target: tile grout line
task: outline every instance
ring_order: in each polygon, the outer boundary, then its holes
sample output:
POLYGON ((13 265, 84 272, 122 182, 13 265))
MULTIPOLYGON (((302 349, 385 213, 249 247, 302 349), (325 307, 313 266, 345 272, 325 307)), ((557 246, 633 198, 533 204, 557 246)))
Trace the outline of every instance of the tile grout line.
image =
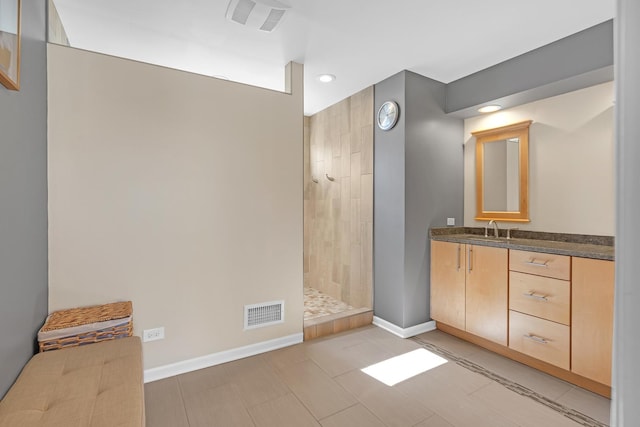
POLYGON ((522 396, 527 397, 541 404, 586 427, 608 427, 608 425, 592 418, 574 409, 569 408, 530 389, 495 373, 479 365, 431 343, 424 341, 420 338, 412 336, 411 340, 421 345, 428 350, 454 362, 460 366, 486 377, 512 391, 522 396))
MULTIPOLYGON (((282 377, 282 373, 280 369, 273 365, 270 361, 265 361, 272 369, 275 374, 285 386, 289 392, 300 404, 315 421, 320 424, 319 420, 315 417, 311 410, 300 398, 292 388, 282 377)), ((312 360, 310 361, 314 361, 309 358, 299 361, 295 362, 296 365, 306 361, 312 360)))
POLYGON ((188 426, 191 426, 191 422, 189 419, 189 412, 188 414, 184 393, 181 382, 179 376, 174 376, 175 380, 177 384, 179 393, 180 393, 182 404, 185 416, 188 426))

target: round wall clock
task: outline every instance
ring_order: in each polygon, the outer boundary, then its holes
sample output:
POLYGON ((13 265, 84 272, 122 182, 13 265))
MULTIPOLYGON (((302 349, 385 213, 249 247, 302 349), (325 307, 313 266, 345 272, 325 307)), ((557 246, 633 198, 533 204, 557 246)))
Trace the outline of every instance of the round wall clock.
POLYGON ((386 131, 389 130, 395 126, 398 120, 399 116, 399 107, 397 103, 393 101, 387 101, 382 104, 377 113, 377 124, 379 128, 386 131))

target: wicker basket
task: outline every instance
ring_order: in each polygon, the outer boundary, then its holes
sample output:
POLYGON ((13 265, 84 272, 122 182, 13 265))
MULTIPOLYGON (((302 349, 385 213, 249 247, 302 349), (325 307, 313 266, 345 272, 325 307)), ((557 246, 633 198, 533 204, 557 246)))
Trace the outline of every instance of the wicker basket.
POLYGON ((127 301, 95 306, 56 311, 49 316, 38 334, 40 352, 81 345, 119 338, 132 336, 133 331, 132 316, 132 301, 127 301), (46 338, 47 335, 56 335, 52 338, 46 338))

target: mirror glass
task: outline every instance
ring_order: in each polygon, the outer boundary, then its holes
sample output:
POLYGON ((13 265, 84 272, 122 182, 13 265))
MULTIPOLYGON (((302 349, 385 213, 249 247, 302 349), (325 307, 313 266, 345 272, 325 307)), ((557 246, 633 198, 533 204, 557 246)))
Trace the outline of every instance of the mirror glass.
POLYGON ((527 121, 499 128, 480 131, 471 133, 476 137, 476 158, 477 220, 529 221, 528 210, 528 132, 531 121, 527 121))
POLYGON ((516 137, 484 143, 483 186, 484 191, 483 198, 483 204, 486 211, 519 211, 519 138, 516 137))

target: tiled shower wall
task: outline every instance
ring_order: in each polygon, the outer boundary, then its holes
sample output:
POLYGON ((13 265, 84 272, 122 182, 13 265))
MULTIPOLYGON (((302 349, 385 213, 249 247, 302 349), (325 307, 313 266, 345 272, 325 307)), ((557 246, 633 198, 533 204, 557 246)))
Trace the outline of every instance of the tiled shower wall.
POLYGON ((315 288, 356 308, 372 307, 373 196, 373 86, 362 91, 312 116, 305 119, 304 160, 304 277, 305 285, 315 288))

